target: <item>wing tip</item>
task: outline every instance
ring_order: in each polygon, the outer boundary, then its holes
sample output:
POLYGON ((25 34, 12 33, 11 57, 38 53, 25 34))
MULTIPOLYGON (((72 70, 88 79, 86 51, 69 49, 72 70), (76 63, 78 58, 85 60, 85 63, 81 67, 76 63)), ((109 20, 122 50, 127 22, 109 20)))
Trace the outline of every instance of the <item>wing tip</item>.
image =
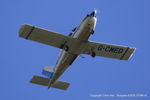
POLYGON ((126 53, 123 59, 120 60, 129 60, 133 55, 136 49, 137 48, 131 47, 130 47, 127 53, 127 55, 126 53))
POLYGON ((134 51, 135 53, 136 48, 132 48, 131 54, 130 55, 128 59, 130 59, 133 55, 134 51))
POLYGON ((19 35, 21 38, 23 31, 24 33, 25 26, 27 25, 24 24, 20 26, 22 27, 19 29, 19 35))
POLYGON ((19 37, 26 38, 27 39, 33 30, 34 28, 35 27, 27 24, 23 24, 20 29, 19 32, 19 37))

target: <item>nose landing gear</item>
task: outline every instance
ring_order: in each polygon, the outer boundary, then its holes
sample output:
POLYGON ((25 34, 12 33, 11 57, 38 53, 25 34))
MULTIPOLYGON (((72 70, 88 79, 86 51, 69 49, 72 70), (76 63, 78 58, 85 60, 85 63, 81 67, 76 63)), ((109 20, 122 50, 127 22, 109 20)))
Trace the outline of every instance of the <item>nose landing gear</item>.
POLYGON ((94 30, 92 29, 90 33, 93 35, 94 34, 94 30))

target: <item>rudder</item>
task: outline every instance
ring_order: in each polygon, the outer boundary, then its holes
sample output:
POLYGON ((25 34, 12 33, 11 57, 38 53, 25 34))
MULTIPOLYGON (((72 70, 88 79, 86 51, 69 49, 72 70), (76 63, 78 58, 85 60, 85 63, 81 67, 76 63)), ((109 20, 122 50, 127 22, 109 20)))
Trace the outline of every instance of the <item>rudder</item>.
POLYGON ((43 68, 42 74, 46 76, 51 79, 53 77, 54 71, 54 67, 52 66, 47 66, 43 68))

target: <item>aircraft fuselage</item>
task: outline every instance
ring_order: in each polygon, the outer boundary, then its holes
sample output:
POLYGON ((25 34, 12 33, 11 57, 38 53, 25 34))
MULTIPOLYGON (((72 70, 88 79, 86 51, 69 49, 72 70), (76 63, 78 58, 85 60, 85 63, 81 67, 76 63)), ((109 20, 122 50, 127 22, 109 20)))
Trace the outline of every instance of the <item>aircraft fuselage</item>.
POLYGON ((88 40, 95 28, 97 20, 96 16, 94 16, 95 11, 94 13, 93 11, 90 15, 86 15, 79 25, 68 35, 70 36, 79 40, 79 41, 72 43, 71 44, 67 43, 65 45, 69 47, 67 51, 63 49, 60 52, 60 54, 56 63, 54 70, 55 71, 53 76, 50 82, 49 83, 48 87, 50 87, 52 83, 53 84, 64 72, 74 61, 79 55, 75 54, 76 51, 81 47, 82 47, 83 43, 87 42, 88 40))

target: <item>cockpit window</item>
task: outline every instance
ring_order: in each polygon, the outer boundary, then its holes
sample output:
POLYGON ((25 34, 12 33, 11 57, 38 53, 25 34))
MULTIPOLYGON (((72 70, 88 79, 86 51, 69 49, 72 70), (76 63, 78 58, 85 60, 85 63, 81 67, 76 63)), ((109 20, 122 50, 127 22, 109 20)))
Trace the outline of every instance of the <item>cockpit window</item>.
POLYGON ((70 32, 68 36, 72 36, 72 32, 71 34, 70 32))
POLYGON ((68 34, 70 35, 67 35, 73 37, 76 32, 74 31, 78 30, 79 26, 80 28, 81 23, 83 23, 83 21, 87 19, 88 16, 91 16, 87 14, 83 19, 78 26, 73 29, 71 33, 68 34))
POLYGON ((75 32, 76 31, 76 27, 72 30, 71 34, 70 32, 68 36, 72 36, 75 32))
POLYGON ((71 31, 73 32, 77 29, 75 28, 71 31))

